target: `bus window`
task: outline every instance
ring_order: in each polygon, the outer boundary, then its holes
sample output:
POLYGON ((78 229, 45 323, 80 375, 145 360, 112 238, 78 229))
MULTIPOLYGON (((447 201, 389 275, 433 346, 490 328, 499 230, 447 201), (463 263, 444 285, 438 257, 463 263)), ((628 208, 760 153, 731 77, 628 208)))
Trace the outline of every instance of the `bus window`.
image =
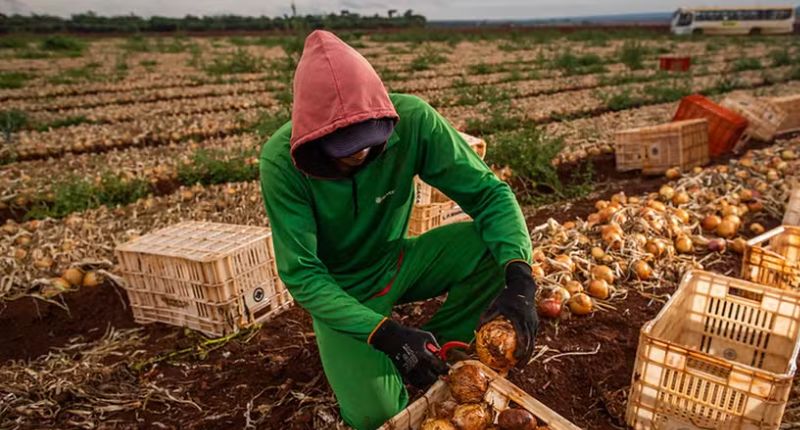
POLYGON ((679 15, 677 23, 677 26, 687 26, 691 24, 692 22, 692 16, 690 13, 686 13, 684 12, 679 15))

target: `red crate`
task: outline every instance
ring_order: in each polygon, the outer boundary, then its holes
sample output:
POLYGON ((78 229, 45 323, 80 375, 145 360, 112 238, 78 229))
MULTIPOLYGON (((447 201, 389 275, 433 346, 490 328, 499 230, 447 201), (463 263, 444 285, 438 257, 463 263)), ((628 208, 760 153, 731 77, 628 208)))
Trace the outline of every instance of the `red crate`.
POLYGON ((672 120, 677 121, 690 119, 703 118, 708 121, 709 135, 709 155, 714 158, 731 151, 741 138, 748 125, 747 119, 736 113, 715 103, 701 95, 695 94, 683 98, 672 120))
POLYGON ((691 57, 685 56, 661 56, 659 59, 660 69, 668 71, 688 71, 691 66, 691 57))

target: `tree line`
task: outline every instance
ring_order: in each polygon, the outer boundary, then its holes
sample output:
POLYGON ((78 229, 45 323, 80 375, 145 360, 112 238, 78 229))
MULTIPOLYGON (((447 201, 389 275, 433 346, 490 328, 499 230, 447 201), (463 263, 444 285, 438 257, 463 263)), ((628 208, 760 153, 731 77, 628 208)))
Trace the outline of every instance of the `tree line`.
POLYGON ((426 18, 409 10, 399 15, 396 10, 389 10, 386 16, 376 14, 371 16, 361 15, 344 10, 337 14, 294 16, 283 15, 278 17, 225 15, 199 17, 190 15, 181 18, 154 16, 146 18, 134 15, 110 16, 101 16, 91 12, 73 15, 68 18, 49 15, 8 15, 0 14, 0 33, 135 33, 152 32, 157 33, 223 31, 259 31, 327 28, 328 29, 383 29, 421 27, 426 24, 426 18))

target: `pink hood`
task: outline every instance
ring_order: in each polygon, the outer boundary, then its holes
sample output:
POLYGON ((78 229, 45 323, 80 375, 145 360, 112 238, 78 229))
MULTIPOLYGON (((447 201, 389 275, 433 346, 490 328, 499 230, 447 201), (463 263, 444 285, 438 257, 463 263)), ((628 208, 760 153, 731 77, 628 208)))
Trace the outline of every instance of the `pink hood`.
POLYGON ((387 118, 400 119, 381 80, 369 62, 355 50, 330 32, 316 30, 306 38, 303 53, 296 70, 294 78, 292 115, 291 154, 295 166, 302 171, 321 177, 331 177, 325 173, 329 160, 313 145, 313 141, 338 129, 370 119, 387 118))

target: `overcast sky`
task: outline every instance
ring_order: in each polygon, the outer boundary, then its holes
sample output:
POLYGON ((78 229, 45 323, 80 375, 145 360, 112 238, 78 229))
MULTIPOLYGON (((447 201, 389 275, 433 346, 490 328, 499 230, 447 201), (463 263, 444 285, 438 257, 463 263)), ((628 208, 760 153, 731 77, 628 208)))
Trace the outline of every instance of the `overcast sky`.
MULTIPOLYGON (((777 2, 752 0, 658 0, 638 1, 606 0, 602 1, 584 0, 295 0, 299 14, 315 14, 345 9, 362 14, 386 13, 389 8, 401 10, 412 9, 431 19, 508 19, 545 18, 625 13, 670 11, 687 4, 694 6, 772 5, 777 2)), ((157 15, 171 16, 228 14, 277 16, 290 12, 290 0, 66 0, 0 0, 0 13, 42 13, 67 16, 73 13, 91 10, 102 15, 121 15, 131 13, 144 16, 157 15)), ((792 2, 778 2, 780 6, 792 2)))

